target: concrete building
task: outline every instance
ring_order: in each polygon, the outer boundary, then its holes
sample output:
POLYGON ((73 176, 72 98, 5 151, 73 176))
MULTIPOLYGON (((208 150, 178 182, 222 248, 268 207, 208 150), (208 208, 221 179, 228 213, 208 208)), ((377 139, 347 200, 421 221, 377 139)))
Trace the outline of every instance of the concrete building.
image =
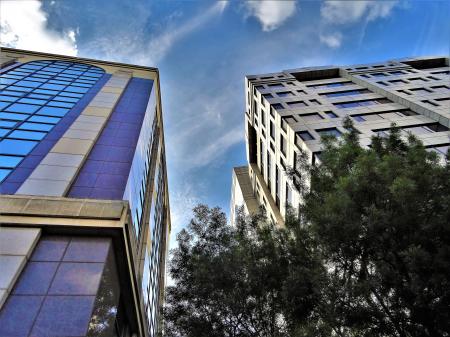
POLYGON ((232 215, 237 206, 254 204, 254 197, 266 210, 269 217, 278 224, 283 224, 287 204, 297 207, 302 200, 285 175, 285 167, 294 168, 300 148, 306 152, 313 163, 320 160, 321 136, 327 134, 339 136, 346 131, 342 126, 343 117, 350 116, 360 134, 360 141, 363 146, 368 146, 374 134, 384 135, 394 121, 406 136, 409 131, 422 140, 426 147, 444 157, 450 143, 450 76, 449 59, 441 57, 424 57, 342 67, 333 66, 302 68, 267 74, 245 76, 246 98, 245 127, 248 167, 248 178, 233 179, 232 196, 245 189, 242 202, 232 197, 232 215), (240 181, 244 181, 244 186, 238 186, 240 181))
POLYGON ((0 95, 0 337, 27 336, 143 336, 155 336, 160 327, 159 313, 164 294, 165 266, 170 220, 163 126, 158 69, 118 63, 1 48, 0 95))

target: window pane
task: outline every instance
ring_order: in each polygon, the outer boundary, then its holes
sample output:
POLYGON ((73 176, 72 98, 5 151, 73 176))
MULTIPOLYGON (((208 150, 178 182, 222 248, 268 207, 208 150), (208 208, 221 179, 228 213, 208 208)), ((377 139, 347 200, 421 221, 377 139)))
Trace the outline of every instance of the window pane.
POLYGON ((0 100, 3 101, 13 102, 17 100, 17 97, 2 95, 0 95, 0 100))
POLYGON ((12 128, 16 123, 17 122, 15 122, 0 120, 0 127, 12 128))
POLYGON ((53 107, 46 106, 39 110, 38 114, 41 115, 50 116, 61 117, 65 115, 69 110, 70 109, 68 109, 53 107))
POLYGON ((36 116, 31 116, 28 121, 35 122, 40 122, 45 123, 54 124, 58 123, 61 118, 52 117, 36 116))
POLYGON ((52 101, 48 103, 48 106, 60 107, 69 108, 73 107, 74 105, 73 103, 65 102, 52 101))
POLYGON ((12 112, 29 113, 33 113, 39 109, 41 107, 36 105, 22 104, 18 103, 14 103, 5 110, 8 111, 12 112))
POLYGON ((22 121, 28 118, 29 117, 28 115, 12 113, 2 112, 0 112, 0 118, 2 119, 6 119, 18 121, 22 121))
POLYGON ((26 131, 19 130, 15 130, 7 137, 10 138, 26 139, 31 140, 39 140, 43 139, 46 135, 47 134, 46 132, 26 131))
POLYGON ((27 122, 20 125, 19 129, 29 130, 38 131, 50 131, 53 127, 54 126, 49 124, 31 123, 27 122))
POLYGON ((4 180, 9 174, 12 170, 4 169, 0 169, 0 182, 4 180))
POLYGON ((7 156, 1 155, 0 158, 0 167, 2 167, 13 168, 17 166, 23 158, 24 157, 11 156, 7 156))
POLYGON ((17 102, 24 103, 35 104, 39 105, 43 105, 47 102, 46 100, 42 100, 29 98, 22 98, 17 102))
POLYGON ((34 147, 38 142, 34 141, 16 140, 9 139, 5 139, 0 142, 0 154, 24 155, 27 155, 34 147))

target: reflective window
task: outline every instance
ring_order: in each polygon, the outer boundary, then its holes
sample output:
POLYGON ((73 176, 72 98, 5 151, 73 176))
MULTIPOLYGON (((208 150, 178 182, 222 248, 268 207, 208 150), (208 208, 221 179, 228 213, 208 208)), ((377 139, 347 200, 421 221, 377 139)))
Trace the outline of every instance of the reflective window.
POLYGON ((315 131, 320 134, 322 136, 333 136, 337 137, 341 136, 342 133, 336 128, 328 128, 324 129, 319 129, 315 131))
POLYGON ((0 93, 0 183, 21 161, 47 134, 70 110, 98 80, 105 72, 101 69, 94 66, 62 61, 34 61, 21 65, 0 75, 1 84, 0 93))

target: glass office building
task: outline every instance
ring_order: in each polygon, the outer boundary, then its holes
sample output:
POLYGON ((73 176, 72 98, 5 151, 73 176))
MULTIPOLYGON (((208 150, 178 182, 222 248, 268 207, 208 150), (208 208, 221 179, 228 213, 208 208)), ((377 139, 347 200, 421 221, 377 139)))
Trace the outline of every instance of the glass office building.
POLYGON ((170 230, 170 218, 158 69, 154 68, 11 49, 1 48, 0 91, 0 271, 0 337, 28 336, 156 336, 161 327, 160 314, 164 291, 166 252, 170 230))

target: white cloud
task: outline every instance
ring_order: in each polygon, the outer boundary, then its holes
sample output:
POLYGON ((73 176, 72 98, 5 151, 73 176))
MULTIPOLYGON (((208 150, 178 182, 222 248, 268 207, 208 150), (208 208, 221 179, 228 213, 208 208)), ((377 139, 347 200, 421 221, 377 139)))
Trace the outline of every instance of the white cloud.
POLYGON ((338 32, 334 32, 336 33, 324 34, 320 34, 319 39, 320 37, 320 41, 326 45, 331 48, 337 48, 341 46, 342 38, 342 34, 338 32))
POLYGON ((260 22, 264 31, 271 31, 276 29, 280 26, 290 17, 295 13, 296 9, 296 1, 288 0, 255 0, 251 1, 247 1, 245 4, 247 9, 247 15, 256 17, 260 22))
POLYGON ((149 36, 142 32, 142 28, 151 20, 149 10, 144 9, 137 14, 132 23, 126 23, 126 28, 120 27, 111 27, 112 31, 107 34, 102 34, 83 45, 83 51, 95 57, 104 58, 110 60, 150 66, 158 66, 159 62, 163 59, 176 43, 190 34, 197 30, 222 13, 227 5, 227 1, 219 1, 197 15, 192 17, 180 23, 180 13, 176 12, 175 15, 169 16, 168 21, 162 31, 158 31, 149 36))
POLYGON ((76 34, 75 30, 69 30, 63 33, 50 30, 47 26, 47 18, 46 14, 42 9, 42 5, 40 1, 36 0, 23 0, 19 1, 0 1, 0 44, 6 47, 56 53, 56 54, 73 55, 77 55, 76 34))
POLYGON ((357 21, 364 17, 368 22, 380 18, 384 18, 389 15, 394 7, 398 4, 398 0, 390 1, 365 1, 361 0, 359 1, 325 1, 321 7, 321 15, 327 22, 335 24, 341 24, 352 23, 357 21))
POLYGON ((155 64, 162 59, 175 43, 187 35, 196 30, 216 16, 222 13, 227 5, 227 1, 219 1, 207 9, 206 11, 199 15, 194 17, 178 27, 174 29, 167 30, 162 34, 151 40, 148 46, 148 52, 152 57, 152 62, 155 64))

